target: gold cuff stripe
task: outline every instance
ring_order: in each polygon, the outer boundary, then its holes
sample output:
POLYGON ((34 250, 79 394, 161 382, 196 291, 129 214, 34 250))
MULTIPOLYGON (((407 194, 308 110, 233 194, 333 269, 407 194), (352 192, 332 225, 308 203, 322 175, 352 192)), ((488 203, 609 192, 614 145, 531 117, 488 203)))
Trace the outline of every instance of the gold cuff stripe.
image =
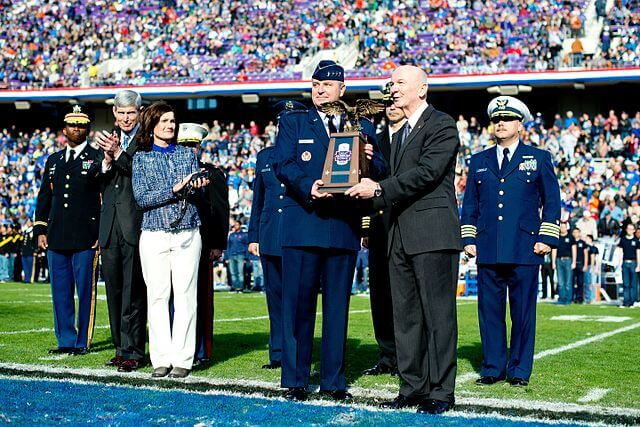
POLYGON ((560 226, 553 223, 547 222, 542 222, 541 226, 547 226, 553 228, 560 229, 560 226))
POLYGON ((38 225, 48 226, 48 223, 43 221, 35 221, 33 225, 35 226, 38 225))
POLYGON ((467 232, 463 232, 462 235, 463 238, 470 237, 476 238, 474 237, 476 237, 476 233, 467 232))
POLYGON ((559 233, 555 233, 543 231, 541 231, 540 230, 539 235, 542 235, 551 237, 555 238, 559 238, 559 233))
POLYGON ((554 233, 558 233, 559 235, 559 230, 543 226, 543 227, 540 228, 540 231, 544 230, 545 231, 554 233))

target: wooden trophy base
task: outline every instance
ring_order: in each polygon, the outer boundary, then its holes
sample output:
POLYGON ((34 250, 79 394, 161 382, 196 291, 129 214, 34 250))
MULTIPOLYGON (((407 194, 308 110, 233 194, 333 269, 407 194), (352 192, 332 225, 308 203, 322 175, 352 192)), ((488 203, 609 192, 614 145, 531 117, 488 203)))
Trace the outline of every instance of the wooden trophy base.
POLYGON ((361 178, 368 176, 368 163, 364 151, 364 147, 366 143, 366 136, 359 132, 348 132, 332 133, 330 139, 329 145, 321 179, 325 185, 317 190, 322 193, 342 194, 348 189, 359 183, 361 178))

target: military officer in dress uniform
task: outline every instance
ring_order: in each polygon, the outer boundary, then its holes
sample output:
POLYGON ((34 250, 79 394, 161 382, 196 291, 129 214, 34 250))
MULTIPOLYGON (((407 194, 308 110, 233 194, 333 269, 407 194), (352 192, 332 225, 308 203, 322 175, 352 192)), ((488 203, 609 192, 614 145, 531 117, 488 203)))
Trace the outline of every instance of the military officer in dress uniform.
MULTIPOLYGON (((314 109, 293 111, 283 114, 280 120, 272 166, 279 181, 285 184, 281 234, 283 273, 283 342, 281 386, 288 389, 284 397, 295 400, 306 400, 310 374, 313 336, 318 288, 322 285, 323 321, 320 378, 320 390, 338 401, 349 398, 344 377, 346 337, 349 300, 357 253, 360 248, 360 225, 362 216, 358 211, 359 203, 318 191, 324 184, 321 179, 329 142, 330 131, 340 129, 344 123, 344 118, 328 116, 317 109, 321 104, 339 100, 345 91, 343 68, 332 61, 321 61, 312 76, 312 98, 314 109)), ((373 124, 367 120, 360 120, 361 132, 367 135, 374 151, 371 166, 372 176, 384 174, 385 167, 378 151, 373 124)))
POLYGON ((95 321, 97 246, 100 211, 100 188, 99 181, 101 157, 99 151, 90 146, 87 141, 90 124, 89 116, 77 104, 64 119, 65 126, 63 131, 67 140, 67 146, 49 157, 46 162, 42 183, 38 194, 34 226, 34 235, 38 236, 38 246, 47 250, 52 292, 55 334, 59 345, 49 353, 87 354, 91 343, 95 321), (75 317, 74 286, 78 294, 77 327, 75 317))
POLYGON ((558 245, 559 233, 560 203, 559 186, 549 152, 526 145, 519 140, 519 135, 523 130, 523 122, 530 120, 530 113, 525 104, 513 97, 501 96, 491 100, 487 112, 494 125, 494 136, 498 144, 471 157, 462 210, 461 233, 465 252, 469 257, 478 256, 478 309, 483 358, 481 376, 475 383, 482 385, 490 385, 505 379, 513 386, 527 386, 532 371, 534 348, 538 274, 545 255, 558 245), (505 314, 507 292, 509 297, 512 324, 509 361, 507 355, 505 314))
MULTIPOLYGON (((273 169, 274 146, 264 148, 258 153, 256 163, 256 177, 253 183, 253 198, 248 233, 248 251, 252 254, 260 257, 263 271, 270 325, 269 348, 269 363, 263 365, 262 369, 276 369, 281 367, 282 339, 282 264, 280 240, 280 229, 285 193, 285 185, 278 180, 273 169)), ((304 105, 294 101, 288 100, 277 104, 275 109, 283 109, 283 112, 299 109, 306 109, 304 105)))

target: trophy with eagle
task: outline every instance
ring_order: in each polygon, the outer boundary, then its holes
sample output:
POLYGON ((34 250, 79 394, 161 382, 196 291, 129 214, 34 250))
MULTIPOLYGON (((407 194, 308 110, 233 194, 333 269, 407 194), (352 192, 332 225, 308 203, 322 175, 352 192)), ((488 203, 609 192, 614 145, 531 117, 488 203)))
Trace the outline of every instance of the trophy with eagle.
POLYGON ((324 165, 322 178, 324 185, 318 191, 335 194, 341 194, 351 187, 357 184, 361 179, 369 176, 369 161, 366 157, 364 149, 367 142, 367 136, 361 132, 360 118, 370 118, 383 111, 385 107, 382 103, 367 99, 360 99, 355 101, 355 106, 351 106, 341 100, 327 103, 317 107, 328 116, 343 117, 344 131, 331 133, 329 145, 324 165))

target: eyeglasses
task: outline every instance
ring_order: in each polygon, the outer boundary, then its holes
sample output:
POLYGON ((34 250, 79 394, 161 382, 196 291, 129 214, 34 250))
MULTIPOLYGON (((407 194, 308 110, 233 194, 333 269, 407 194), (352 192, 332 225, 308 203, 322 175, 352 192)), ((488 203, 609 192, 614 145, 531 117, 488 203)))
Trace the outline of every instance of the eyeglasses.
POLYGON ((510 116, 497 116, 499 117, 495 117, 491 118, 491 122, 494 124, 498 124, 500 122, 507 122, 518 121, 520 120, 516 117, 510 116))

